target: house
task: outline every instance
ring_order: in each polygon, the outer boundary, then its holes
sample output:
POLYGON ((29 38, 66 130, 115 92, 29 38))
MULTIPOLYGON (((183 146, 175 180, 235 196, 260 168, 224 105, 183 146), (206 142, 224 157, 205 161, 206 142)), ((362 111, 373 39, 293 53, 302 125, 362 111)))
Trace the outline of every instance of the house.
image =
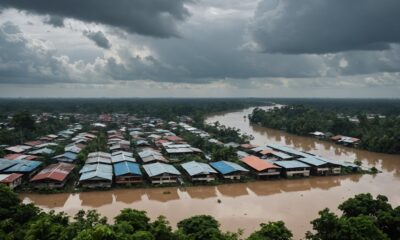
POLYGON ((58 156, 53 157, 53 159, 59 162, 66 162, 71 163, 77 160, 77 156, 78 156, 76 153, 72 152, 66 152, 60 155, 56 155, 58 156))
POLYGON ((39 161, 21 160, 11 160, 13 161, 7 160, 3 160, 5 161, 9 161, 13 163, 10 167, 7 168, 2 171, 4 173, 20 173, 30 177, 36 173, 39 169, 39 168, 42 164, 43 163, 39 161))
POLYGON ((110 188, 112 184, 113 176, 113 170, 112 166, 108 164, 97 163, 95 164, 87 164, 83 166, 79 173, 81 174, 79 181, 79 183, 82 187, 87 188, 110 188))
POLYGON ((317 138, 325 138, 326 136, 323 132, 317 131, 313 131, 315 132, 310 132, 309 134, 317 138))
POLYGON ((314 175, 327 175, 331 173, 337 174, 341 172, 340 166, 336 164, 330 163, 317 158, 313 156, 308 156, 310 157, 302 157, 297 160, 311 166, 311 174, 314 175))
POLYGON ((27 151, 32 148, 31 146, 23 145, 15 145, 17 146, 13 146, 5 148, 6 151, 10 153, 22 153, 27 151))
POLYGON ((45 147, 43 148, 41 148, 30 152, 30 154, 36 155, 40 155, 45 156, 52 155, 55 151, 52 149, 45 147))
POLYGON ((93 152, 88 154, 88 157, 85 163, 86 164, 95 164, 99 163, 106 164, 111 164, 111 154, 103 152, 93 152))
POLYGON ((143 182, 142 181, 142 172, 141 172, 139 164, 136 163, 131 161, 118 161, 120 162, 115 162, 113 165, 115 178, 115 182, 118 184, 137 183, 143 182))
POLYGON ((193 155, 201 155, 202 153, 202 151, 200 149, 192 147, 191 145, 187 144, 178 144, 168 143, 164 143, 163 146, 163 148, 166 153, 170 159, 175 159, 175 160, 182 156, 193 155))
POLYGON ((11 189, 13 189, 19 186, 22 182, 22 180, 23 174, 16 173, 13 173, 9 174, 0 174, 0 184, 6 185, 7 186, 11 189))
POLYGON ((131 156, 133 155, 128 155, 124 154, 120 153, 122 154, 112 155, 111 158, 111 162, 114 163, 112 164, 126 161, 129 162, 136 162, 136 159, 131 156))
POLYGON ((69 175, 71 174, 75 167, 75 165, 67 163, 56 163, 48 166, 43 169, 30 180, 30 181, 34 186, 36 188, 42 188, 51 189, 62 188, 64 187, 69 175))
POLYGON ((143 168, 153 184, 154 184, 175 183, 178 179, 178 178, 181 174, 173 165, 157 162, 158 163, 147 164, 143 165, 143 168))
POLYGON ((216 162, 212 162, 209 164, 221 174, 223 178, 228 179, 234 180, 236 179, 238 180, 242 178, 248 171, 248 170, 237 164, 232 162, 224 161, 220 161, 216 162))
POLYGON ((29 155, 18 153, 14 153, 16 154, 8 154, 4 156, 4 159, 13 160, 34 160, 38 158, 38 157, 33 155, 29 155))
POLYGON ((192 181, 204 181, 209 182, 215 180, 217 173, 218 172, 209 165, 205 163, 195 162, 197 161, 192 161, 185 163, 181 164, 181 166, 186 172, 190 177, 192 181))
POLYGON ((247 165, 254 170, 254 174, 258 177, 263 177, 280 176, 281 172, 281 168, 265 160, 263 160, 255 156, 250 155, 242 159, 243 162, 247 165))
POLYGON ((161 153, 155 150, 151 149, 147 149, 138 153, 143 163, 160 162, 166 162, 167 164, 168 160, 166 159, 165 159, 161 153))
POLYGON ((285 176, 289 177, 298 176, 309 176, 311 167, 308 165, 302 162, 295 160, 291 160, 287 161, 278 161, 274 162, 274 164, 282 168, 282 172, 285 176))

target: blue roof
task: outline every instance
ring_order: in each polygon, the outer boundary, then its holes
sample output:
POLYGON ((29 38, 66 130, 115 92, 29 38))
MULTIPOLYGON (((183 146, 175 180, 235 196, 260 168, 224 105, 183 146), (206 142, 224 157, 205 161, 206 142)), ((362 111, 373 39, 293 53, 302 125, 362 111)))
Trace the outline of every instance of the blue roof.
POLYGON ((139 164, 132 162, 126 161, 121 162, 115 163, 113 164, 114 168, 114 175, 117 176, 121 176, 127 174, 142 175, 142 173, 140 169, 139 164))
POLYGON ((77 158, 77 154, 72 152, 66 152, 62 154, 57 156, 53 157, 53 159, 60 159, 65 162, 74 162, 77 158))
POLYGON ((195 162, 197 161, 193 161, 189 162, 181 164, 182 168, 184 168, 187 173, 191 176, 202 174, 218 173, 211 167, 211 166, 205 163, 195 162))
POLYGON ((240 171, 246 172, 250 170, 248 170, 237 164, 232 162, 224 161, 220 161, 216 162, 211 162, 210 165, 216 169, 216 170, 222 174, 228 174, 233 172, 240 171))
POLYGON ((81 174, 79 181, 88 180, 95 180, 104 179, 109 180, 111 181, 113 177, 113 170, 111 165, 98 163, 99 164, 87 164, 83 166, 79 173, 81 174))
POLYGON ((277 144, 269 144, 267 146, 276 150, 294 155, 305 157, 310 156, 310 154, 305 153, 292 148, 286 146, 282 146, 277 144))
POLYGON ((43 163, 39 161, 21 160, 13 160, 16 164, 9 168, 3 171, 5 172, 14 173, 12 172, 21 173, 28 173, 33 171, 39 167, 39 166, 43 163))
POLYGON ((323 161, 314 157, 311 156, 307 157, 299 158, 298 161, 300 161, 304 163, 308 164, 312 166, 321 166, 325 164, 327 164, 327 162, 325 161, 323 161))
POLYGON ((291 160, 289 161, 275 161, 274 164, 286 169, 297 168, 310 168, 310 166, 306 164, 296 160, 291 160))
POLYGON ((166 173, 171 174, 177 175, 181 175, 179 171, 172 165, 156 162, 158 163, 147 164, 143 165, 144 170, 145 170, 149 177, 151 177, 166 173))
POLYGON ((11 160, 4 159, 0 159, 0 171, 4 170, 16 164, 16 162, 11 160))
POLYGON ((288 159, 293 158, 293 157, 283 152, 279 152, 275 151, 270 154, 277 156, 279 158, 284 159, 288 159))

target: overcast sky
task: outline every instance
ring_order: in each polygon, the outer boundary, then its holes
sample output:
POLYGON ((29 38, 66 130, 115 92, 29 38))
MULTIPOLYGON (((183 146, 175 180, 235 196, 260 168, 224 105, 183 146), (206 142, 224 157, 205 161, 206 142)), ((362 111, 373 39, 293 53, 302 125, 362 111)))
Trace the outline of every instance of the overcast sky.
POLYGON ((394 0, 236 0, 79 0, 0 0, 0 97, 361 97, 374 98, 383 97, 400 98, 400 0, 394 0))

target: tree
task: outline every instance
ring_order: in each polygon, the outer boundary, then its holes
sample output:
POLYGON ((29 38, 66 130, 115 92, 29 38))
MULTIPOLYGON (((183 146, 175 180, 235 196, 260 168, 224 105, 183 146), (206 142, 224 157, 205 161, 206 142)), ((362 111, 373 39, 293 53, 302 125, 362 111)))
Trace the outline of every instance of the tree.
POLYGON ((11 123, 13 127, 20 129, 24 129, 33 130, 35 127, 35 121, 32 117, 30 113, 28 111, 24 111, 22 112, 16 113, 13 117, 11 123))
POLYGON ((130 209, 126 208, 121 211, 120 214, 115 217, 115 222, 118 224, 124 222, 128 223, 129 225, 133 227, 134 231, 139 231, 141 230, 145 231, 149 230, 151 226, 149 222, 150 220, 147 216, 145 211, 138 211, 140 210, 130 209))
POLYGON ((195 216, 178 222, 178 229, 182 231, 182 232, 195 240, 200 240, 207 239, 214 240, 219 239, 223 239, 223 236, 219 229, 219 223, 212 216, 206 215, 195 216))
POLYGON ((292 239, 292 235, 291 231, 287 229, 283 221, 278 221, 276 222, 270 222, 267 224, 261 224, 261 229, 251 234, 248 240, 288 240, 292 239))

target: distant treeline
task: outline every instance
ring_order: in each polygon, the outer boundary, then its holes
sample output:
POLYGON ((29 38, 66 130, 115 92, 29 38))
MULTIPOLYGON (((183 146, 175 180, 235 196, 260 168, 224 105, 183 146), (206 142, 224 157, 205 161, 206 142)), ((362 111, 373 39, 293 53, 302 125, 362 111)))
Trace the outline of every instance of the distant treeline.
MULTIPOLYGON (((242 230, 235 233, 221 231, 219 222, 211 216, 207 215, 192 216, 177 223, 177 229, 173 230, 166 218, 161 216, 153 221, 147 216, 146 212, 128 208, 124 209, 114 218, 114 222, 110 224, 105 216, 104 218, 94 210, 85 211, 81 210, 71 220, 65 213, 45 212, 32 204, 23 204, 16 194, 4 186, 0 184, 0 239, 11 240, 34 240, 38 239, 55 240, 234 240, 245 239, 241 236, 242 230)), ((344 213, 339 216, 327 209, 320 211, 318 217, 311 222, 314 231, 306 233, 305 239, 312 240, 377 240, 396 240, 400 235, 400 207, 392 207, 385 196, 378 195, 375 200, 371 194, 360 194, 343 202, 338 208, 344 213)), ((264 223, 246 239, 250 240, 291 240, 293 235, 282 221, 264 223)))
POLYGON ((266 105, 268 101, 264 99, 225 99, 221 98, 219 99, 0 99, 0 113, 5 114, 10 114, 27 110, 33 113, 39 113, 43 112, 54 113, 81 113, 86 114, 117 113, 125 113, 136 114, 139 116, 146 116, 161 117, 165 119, 172 119, 178 115, 183 115, 194 116, 201 114, 223 111, 238 109, 254 106, 266 105))
POLYGON ((286 99, 267 99, 270 101, 276 102, 281 104, 290 105, 303 105, 315 108, 319 110, 327 110, 342 113, 348 115, 371 114, 395 115, 398 116, 400 115, 400 99, 316 99, 294 98, 286 99))
POLYGON ((301 105, 290 105, 279 109, 275 109, 271 111, 267 111, 257 108, 253 112, 250 117, 251 122, 267 127, 284 130, 290 133, 301 135, 307 135, 311 132, 315 131, 328 132, 334 135, 339 134, 354 137, 361 139, 359 147, 367 150, 388 153, 400 153, 400 117, 393 115, 389 115, 384 118, 380 118, 377 116, 369 120, 366 115, 361 113, 356 116, 359 123, 350 121, 348 117, 344 116, 337 116, 342 113, 331 108, 313 107, 301 105))

